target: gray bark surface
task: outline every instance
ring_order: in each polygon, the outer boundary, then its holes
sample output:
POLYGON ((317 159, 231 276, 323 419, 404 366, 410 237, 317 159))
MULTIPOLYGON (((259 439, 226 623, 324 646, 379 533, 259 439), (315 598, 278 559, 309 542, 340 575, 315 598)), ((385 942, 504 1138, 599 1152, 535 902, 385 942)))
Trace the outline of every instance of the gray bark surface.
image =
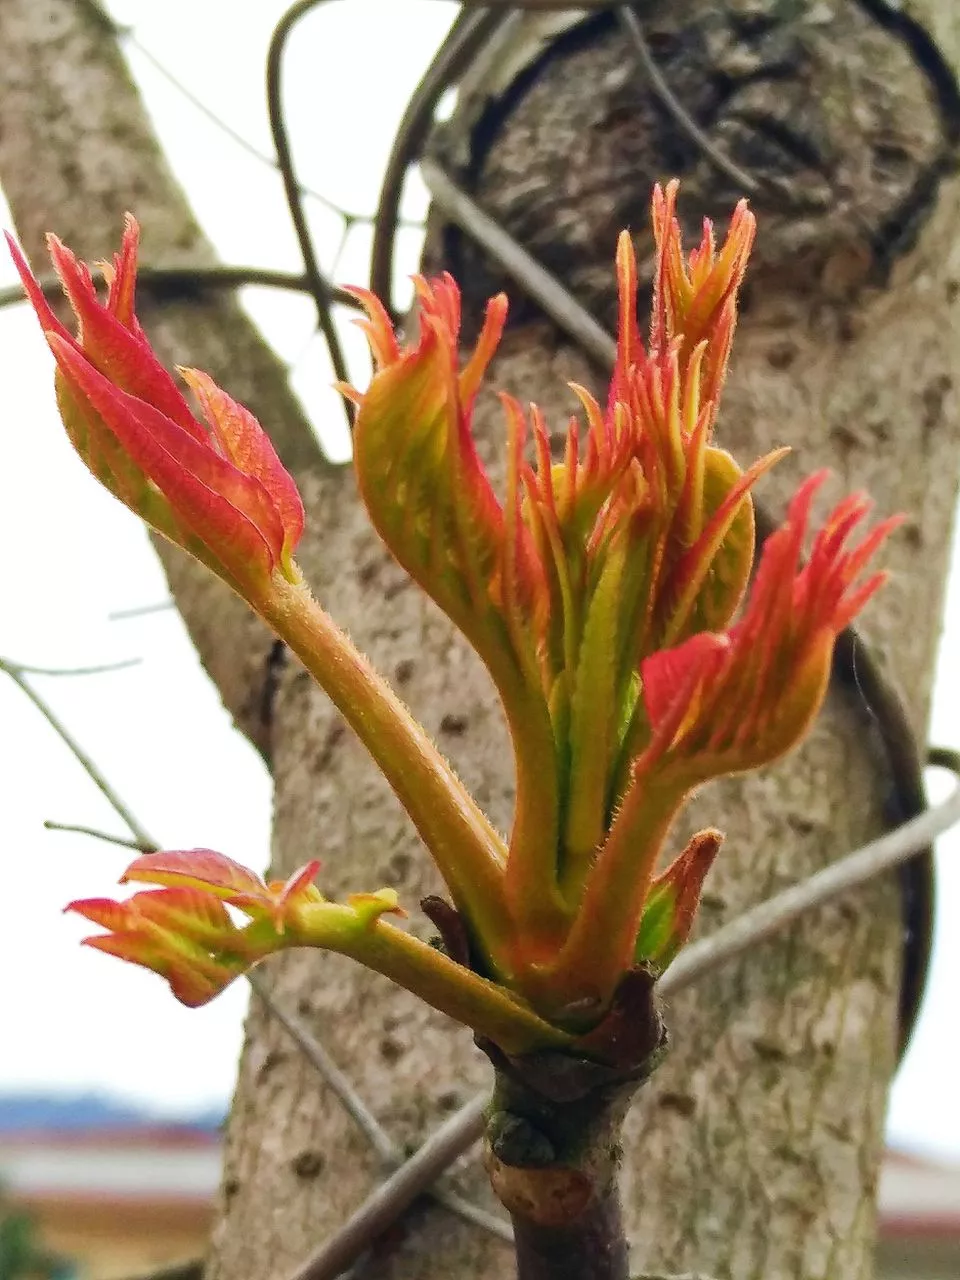
MULTIPOLYGON (((882 513, 904 509, 912 517, 884 554, 894 580, 866 614, 863 627, 903 686, 917 728, 926 722, 960 452, 960 413, 954 392, 960 282, 957 181, 919 181, 934 170, 940 127, 916 63, 869 15, 884 3, 687 2, 651 8, 647 38, 673 89, 721 148, 811 207, 799 216, 758 195, 759 241, 718 435, 743 462, 784 441, 796 450, 763 485, 763 498, 779 510, 800 476, 826 463, 837 473, 829 494, 867 487, 882 513)), ((820 912, 669 1008, 674 1051, 633 1108, 626 1142, 624 1197, 638 1270, 700 1271, 735 1280, 821 1280, 869 1276, 886 1089, 894 1053, 901 918, 892 881, 820 912)), ((685 215, 724 214, 737 194, 681 137, 643 83, 619 34, 601 22, 573 31, 477 127, 460 174, 481 201, 609 322, 613 239, 623 224, 643 235, 651 182, 679 174, 685 215)), ((274 432, 303 489, 310 519, 300 561, 322 601, 403 692, 499 826, 508 826, 511 803, 509 749, 491 687, 467 649, 378 546, 356 501, 351 473, 323 468, 279 366, 234 303, 206 299, 147 309, 145 320, 165 358, 208 368, 274 432)), ((121 59, 85 7, 62 0, 7 0, 0 8, 0 178, 28 253, 39 258, 41 232, 51 226, 86 256, 102 256, 115 242, 122 210, 130 206, 144 223, 147 260, 210 255, 162 158, 121 59)), ((439 885, 404 816, 324 697, 294 665, 282 662, 240 604, 175 552, 163 561, 201 657, 238 724, 270 755, 276 788, 273 864, 278 873, 320 855, 326 892, 396 886, 408 907, 439 885)), ((209 1272, 219 1280, 273 1280, 301 1262, 373 1186, 381 1171, 338 1105, 278 1030, 255 1009, 248 1020, 209 1272)), ((853 696, 834 700, 804 749, 779 768, 705 791, 688 823, 717 823, 729 834, 704 900, 704 931, 878 832, 887 791, 867 710, 853 696)), ((271 965, 276 995, 313 1027, 399 1142, 414 1144, 489 1078, 470 1037, 375 976, 338 958, 300 953, 271 965)), ((507 1248, 439 1208, 416 1207, 360 1271, 379 1280, 502 1277, 511 1269, 507 1248)), ((494 370, 494 382, 541 405, 558 430, 575 406, 564 380, 600 382, 597 371, 524 305, 494 370)), ((456 234, 436 235, 431 254, 470 274, 469 304, 501 283, 456 234)), ((960 28, 953 0, 917 0, 911 12, 928 23, 954 70, 960 61, 960 28)), ((504 433, 491 395, 476 413, 484 453, 496 463, 504 433)), ((480 1199, 484 1178, 475 1161, 462 1170, 463 1186, 480 1199)))

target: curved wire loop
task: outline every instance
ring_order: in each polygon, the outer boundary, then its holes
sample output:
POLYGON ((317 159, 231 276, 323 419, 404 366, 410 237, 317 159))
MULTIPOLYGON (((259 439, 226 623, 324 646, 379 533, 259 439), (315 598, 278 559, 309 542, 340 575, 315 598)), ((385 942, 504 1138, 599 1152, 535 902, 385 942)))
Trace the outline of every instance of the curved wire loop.
MULTIPOLYGON (((284 117, 282 95, 282 71, 283 57, 289 38, 299 21, 310 11, 328 0, 300 0, 284 13, 272 33, 268 50, 266 68, 266 89, 269 121, 289 212, 302 257, 308 288, 315 301, 319 327, 328 349, 337 382, 349 382, 349 373, 332 312, 332 306, 336 296, 334 288, 321 271, 307 220, 303 199, 304 190, 297 177, 284 117)), ((349 428, 353 421, 353 406, 346 396, 341 396, 349 428)))

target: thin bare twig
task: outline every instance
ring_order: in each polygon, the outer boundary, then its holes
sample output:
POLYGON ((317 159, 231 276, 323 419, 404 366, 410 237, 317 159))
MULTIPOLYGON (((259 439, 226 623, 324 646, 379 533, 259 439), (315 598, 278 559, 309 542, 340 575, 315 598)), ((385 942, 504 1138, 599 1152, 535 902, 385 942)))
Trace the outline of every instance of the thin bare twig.
MULTIPOLYGON (((302 1022, 291 1015, 275 1001, 259 973, 253 971, 247 975, 251 988, 270 1013, 295 1041, 300 1052, 319 1073, 387 1169, 395 1170, 404 1164, 404 1155, 370 1110, 345 1073, 341 1071, 322 1044, 314 1037, 302 1022)), ((430 1196, 460 1216, 506 1239, 512 1238, 509 1224, 446 1188, 437 1188, 430 1196)))
POLYGON ((138 657, 102 664, 74 667, 48 667, 16 662, 10 659, 0 658, 0 666, 9 673, 15 671, 23 675, 33 675, 45 677, 77 677, 110 673, 141 665, 142 659, 138 657))
POLYGON ((175 608, 175 603, 171 598, 149 604, 129 607, 124 609, 111 611, 107 616, 107 620, 111 622, 129 620, 157 613, 171 610, 175 608))
POLYGON ((639 16, 633 7, 624 4, 616 9, 617 17, 631 44, 636 60, 656 96, 667 110, 677 126, 709 160, 719 172, 730 179, 745 193, 754 194, 761 190, 761 184, 731 159, 709 139, 673 92, 650 52, 639 16))
MULTIPOLYGON (((456 1193, 447 1189, 441 1185, 435 1195, 429 1187, 425 1193, 432 1196, 437 1202, 467 1221, 498 1237, 508 1244, 513 1242, 513 1231, 510 1223, 496 1214, 486 1210, 456 1193)), ((402 1161, 397 1167, 401 1167, 402 1161)))
POLYGON ((128 828, 140 847, 151 846, 154 850, 158 847, 91 758, 69 732, 49 705, 32 687, 20 667, 0 658, 0 669, 16 684, 54 730, 96 786, 128 828))
POLYGON ((250 986, 256 996, 268 1009, 270 1013, 296 1042, 302 1056, 319 1072, 382 1162, 391 1166, 397 1164, 400 1158, 399 1150, 357 1092, 349 1079, 334 1062, 323 1046, 298 1019, 294 1018, 274 1000, 269 989, 258 972, 252 971, 247 975, 250 986))
POLYGON ((85 835, 98 840, 120 847, 146 853, 157 852, 157 846, 153 844, 144 844, 133 838, 124 837, 103 831, 99 829, 79 824, 64 823, 48 819, 42 824, 47 830, 85 835))
MULTIPOLYGON (((158 297, 191 295, 207 290, 231 289, 246 286, 258 286, 299 293, 312 293, 311 285, 305 274, 252 266, 222 264, 205 266, 184 264, 161 267, 146 264, 138 267, 138 284, 158 297)), ((18 284, 0 289, 0 308, 25 301, 26 294, 18 284)), ((47 297, 57 297, 62 290, 57 276, 46 274, 38 278, 41 289, 47 297)), ((353 296, 340 288, 331 287, 332 301, 356 311, 360 305, 353 296)), ((94 279, 102 284, 102 273, 93 268, 94 279)))

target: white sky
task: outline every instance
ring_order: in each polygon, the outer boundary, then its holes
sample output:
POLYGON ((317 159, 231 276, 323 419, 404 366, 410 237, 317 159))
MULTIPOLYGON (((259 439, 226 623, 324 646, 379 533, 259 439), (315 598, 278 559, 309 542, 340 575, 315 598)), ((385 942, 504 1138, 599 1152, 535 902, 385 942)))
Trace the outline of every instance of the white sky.
MULTIPOLYGON (((0 655, 35 665, 76 666, 139 657, 139 667, 93 678, 34 681, 146 828, 168 848, 207 845, 260 868, 268 861, 270 783, 256 755, 232 729, 172 610, 113 622, 110 612, 161 601, 167 588, 140 523, 103 492, 73 455, 54 411, 49 356, 32 317, 20 306, 0 311, 1 407, 7 453, 0 517, 0 655)), ((246 993, 240 982, 202 1011, 183 1010, 153 976, 76 945, 90 927, 59 912, 71 897, 114 896, 127 851, 82 837, 43 830, 45 818, 122 832, 122 824, 15 685, 0 677, 0 774, 5 782, 0 821, 3 890, 0 894, 0 1025, 4 1027, 0 1088, 99 1089, 174 1113, 226 1100, 232 1087, 246 993)), ((290 44, 285 71, 289 128, 302 181, 354 211, 374 209, 382 164, 400 111, 455 10, 434 0, 355 0, 321 7, 304 19, 290 44)), ((217 130, 131 46, 130 60, 174 168, 224 261, 300 269, 278 176, 217 130)), ((118 20, 134 25, 138 41, 212 110, 264 153, 272 151, 262 89, 265 47, 285 0, 238 6, 230 0, 129 1, 111 6, 118 20)), ((892 1095, 890 1137, 906 1145, 960 1158, 960 1042, 956 1021, 960 934, 945 923, 960 912, 960 838, 941 841, 938 932, 933 972, 922 1020, 892 1095)), ((340 419, 309 299, 249 289, 245 301, 271 341, 293 366, 293 383, 335 448, 344 447, 340 419)), ((932 734, 936 742, 960 747, 960 683, 949 662, 941 661, 932 734)), ((351 234, 336 279, 356 283, 366 280, 370 233, 361 226, 351 234)), ((312 201, 309 211, 328 266, 340 238, 338 220, 312 201)), ((960 639, 960 578, 953 576, 942 653, 956 653, 960 639)), ((417 217, 425 207, 422 190, 410 190, 406 214, 417 217)), ((0 287, 15 280, 11 266, 0 256, 0 287)), ((402 236, 413 270, 416 237, 402 236)))

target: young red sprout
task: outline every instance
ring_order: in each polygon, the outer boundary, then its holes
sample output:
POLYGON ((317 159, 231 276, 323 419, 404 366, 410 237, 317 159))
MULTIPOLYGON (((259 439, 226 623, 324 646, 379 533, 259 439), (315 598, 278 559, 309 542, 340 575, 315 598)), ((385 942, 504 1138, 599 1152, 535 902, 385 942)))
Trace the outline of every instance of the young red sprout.
MULTIPOLYGON (((767 540, 743 616, 725 632, 700 632, 674 648, 651 653, 640 665, 648 744, 632 765, 630 781, 609 832, 587 876, 579 916, 555 965, 542 976, 546 986, 581 987, 580 998, 606 1001, 637 948, 636 917, 643 912, 639 938, 664 879, 651 880, 666 831, 691 791, 706 780, 767 765, 787 753, 805 737, 826 693, 835 639, 887 579, 881 571, 861 582, 861 574, 883 540, 902 522, 898 516, 881 522, 856 545, 847 545, 872 505, 858 494, 841 501, 815 536, 808 561, 801 559, 813 499, 828 474, 821 471, 804 482, 790 503, 785 524, 767 540)), ((701 880, 715 853, 695 840, 664 875, 701 880)))
POLYGON ((241 593, 259 595, 275 571, 295 583, 300 577, 292 556, 303 532, 304 510, 295 483, 282 466, 270 440, 252 414, 227 395, 205 373, 184 368, 180 374, 196 394, 205 422, 201 426, 173 379, 154 354, 134 312, 139 228, 133 216, 127 215, 121 249, 111 264, 99 264, 108 284, 106 299, 99 299, 89 268, 54 236, 47 237, 52 261, 79 324, 74 338, 55 315, 19 249, 8 234, 7 240, 25 291, 38 316, 57 365, 56 391, 61 416, 72 444, 92 473, 120 500, 155 529, 194 554, 241 593))
POLYGON ((719 831, 700 831, 666 869, 656 873, 668 831, 691 790, 710 777, 763 766, 792 748, 806 732, 824 697, 834 640, 878 588, 884 575, 861 576, 896 520, 883 521, 856 545, 850 542, 869 505, 856 495, 838 504, 801 560, 819 474, 800 487, 782 528, 768 540, 748 599, 755 544, 752 487, 785 451, 774 451, 744 470, 712 440, 755 220, 741 201, 720 248, 708 221, 699 246, 684 254, 672 184, 653 193, 655 272, 650 337, 644 346, 636 319, 638 281, 633 245, 625 232, 617 245, 619 324, 616 360, 605 408, 583 387, 573 387, 587 421, 568 425, 557 463, 542 414, 505 395, 507 481, 502 501, 480 460, 471 430, 474 403, 507 321, 506 299, 491 299, 475 350, 460 360, 460 293, 450 276, 416 282, 420 313, 417 339, 402 347, 379 300, 358 289, 376 369, 366 392, 343 388, 357 403, 354 458, 361 496, 389 551, 464 633, 490 671, 505 709, 516 760, 516 810, 508 841, 499 836, 420 725, 308 593, 291 558, 304 522, 297 492, 255 419, 200 372, 184 372, 208 422, 202 427, 150 348, 132 309, 137 233, 130 219, 101 303, 88 270, 54 239, 50 250, 80 324, 76 340, 59 324, 15 247, 15 259, 58 363, 57 394, 69 436, 94 474, 154 527, 186 547, 244 594, 326 690, 389 779, 442 872, 469 942, 471 969, 384 920, 398 905, 388 890, 332 904, 313 886, 314 862, 283 886, 271 885, 210 850, 144 856, 126 875, 160 887, 120 903, 99 899, 71 905, 110 930, 91 944, 162 972, 180 998, 200 1003, 265 954, 295 944, 341 950, 395 979, 512 1052, 577 1044, 599 1053, 596 1031, 633 965, 663 972, 691 932, 703 882, 721 844, 719 831), (250 917, 237 926, 227 905, 250 917))
POLYGON ((122 903, 107 899, 76 900, 65 907, 109 931, 84 939, 84 944, 155 971, 167 980, 175 997, 188 1006, 203 1005, 264 957, 294 946, 315 947, 348 955, 398 982, 453 1018, 470 1025, 512 1053, 569 1045, 572 1037, 543 1021, 524 1003, 507 990, 457 964, 438 949, 385 922, 384 915, 405 915, 392 888, 350 895, 345 904, 327 900, 313 882, 321 863, 312 860, 284 882, 266 882, 243 866, 212 850, 199 849, 142 855, 131 864, 120 880, 163 887, 137 893, 122 903), (227 909, 229 905, 248 917, 246 925, 235 924, 227 909))

